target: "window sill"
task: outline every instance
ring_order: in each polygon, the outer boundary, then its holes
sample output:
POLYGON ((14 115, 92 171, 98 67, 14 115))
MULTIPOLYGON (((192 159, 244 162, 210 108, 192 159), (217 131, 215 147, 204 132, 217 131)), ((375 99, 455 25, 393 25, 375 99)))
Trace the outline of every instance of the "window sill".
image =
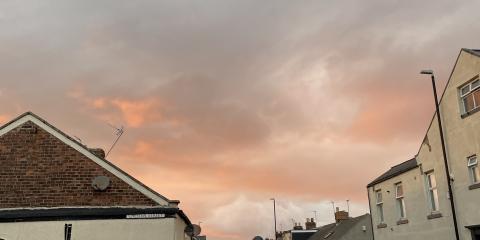
POLYGON ((464 112, 461 116, 462 119, 474 114, 475 113, 479 111, 480 111, 480 107, 478 107, 474 109, 469 112, 465 113, 464 112))
POLYGON ((409 223, 408 219, 401 219, 397 221, 397 225, 400 225, 409 223))
POLYGON ((443 217, 443 216, 442 214, 437 212, 438 213, 432 213, 429 215, 427 217, 428 220, 439 218, 443 217))
POLYGON ((379 229, 388 227, 387 226, 387 224, 383 223, 381 223, 377 225, 378 230, 379 229))
POLYGON ((475 183, 471 185, 467 188, 470 190, 472 190, 480 188, 480 183, 475 183))

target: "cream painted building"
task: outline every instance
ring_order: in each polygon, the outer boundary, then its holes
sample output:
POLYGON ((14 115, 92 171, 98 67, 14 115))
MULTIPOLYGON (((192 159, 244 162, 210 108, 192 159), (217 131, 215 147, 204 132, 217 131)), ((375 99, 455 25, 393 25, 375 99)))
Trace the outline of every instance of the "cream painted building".
MULTIPOLYGON (((376 240, 414 239, 431 239, 448 240, 455 239, 452 214, 448 192, 447 180, 443 160, 439 130, 435 113, 417 155, 412 159, 393 167, 367 186, 373 225, 374 236, 376 240)), ((468 240, 480 240, 480 177, 477 158, 480 154, 480 113, 476 113, 480 110, 480 50, 462 49, 458 57, 440 101, 440 109, 450 170, 450 175, 460 238, 468 240)))

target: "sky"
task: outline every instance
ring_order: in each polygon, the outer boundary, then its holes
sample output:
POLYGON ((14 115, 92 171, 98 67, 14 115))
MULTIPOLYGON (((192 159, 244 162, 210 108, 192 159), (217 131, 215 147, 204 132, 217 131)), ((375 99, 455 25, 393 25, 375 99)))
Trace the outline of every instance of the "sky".
POLYGON ((212 240, 250 239, 257 235, 273 237, 272 196, 277 200, 278 229, 290 229, 295 221, 304 223, 306 218, 316 217, 319 224, 333 222, 332 201, 343 210, 348 198, 352 216, 368 213, 366 185, 393 165, 409 159, 416 154, 431 119, 434 109, 430 81, 417 73, 424 68, 434 69, 442 89, 461 48, 479 48, 480 26, 478 22, 479 1, 341 0, 236 0, 73 1, 65 0, 23 1, 3 0, 0 4, 0 109, 0 122, 5 122, 26 111, 32 111, 89 146, 108 149, 115 138, 114 130, 108 124, 125 127, 125 132, 108 159, 166 197, 181 200, 180 206, 196 224, 200 222, 204 232, 212 240))

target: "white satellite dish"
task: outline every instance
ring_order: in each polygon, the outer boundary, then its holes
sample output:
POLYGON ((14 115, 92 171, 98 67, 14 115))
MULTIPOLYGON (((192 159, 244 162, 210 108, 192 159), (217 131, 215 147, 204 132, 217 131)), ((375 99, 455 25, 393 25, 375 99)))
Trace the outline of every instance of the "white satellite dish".
POLYGON ((95 190, 100 191, 104 191, 109 187, 110 183, 110 178, 106 176, 96 176, 92 181, 92 186, 95 190))
POLYGON ((198 236, 201 232, 201 227, 199 225, 195 224, 191 224, 191 225, 186 226, 185 230, 185 234, 186 234, 190 237, 198 236))

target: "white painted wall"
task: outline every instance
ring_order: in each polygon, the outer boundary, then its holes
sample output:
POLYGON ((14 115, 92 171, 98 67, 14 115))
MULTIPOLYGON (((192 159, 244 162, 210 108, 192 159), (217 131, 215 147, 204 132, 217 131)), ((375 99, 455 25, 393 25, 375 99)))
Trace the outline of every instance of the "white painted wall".
POLYGON ((0 223, 0 238, 7 240, 64 240, 64 227, 66 223, 72 224, 72 240, 165 240, 185 240, 183 229, 185 224, 182 220, 173 218, 165 218, 163 219, 129 219, 107 220, 93 220, 61 221, 29 222, 7 223, 0 223))

